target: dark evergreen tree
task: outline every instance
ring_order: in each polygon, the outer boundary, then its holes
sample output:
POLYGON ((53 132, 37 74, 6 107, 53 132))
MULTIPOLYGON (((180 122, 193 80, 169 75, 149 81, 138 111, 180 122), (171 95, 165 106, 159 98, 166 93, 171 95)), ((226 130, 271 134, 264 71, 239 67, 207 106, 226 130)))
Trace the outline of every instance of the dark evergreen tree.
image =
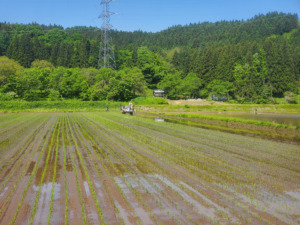
MULTIPOLYGON (((156 33, 149 33, 140 31, 128 32, 114 30, 112 33, 114 44, 118 70, 131 71, 125 69, 137 67, 141 70, 149 88, 166 87, 173 98, 194 95, 199 90, 190 84, 194 80, 201 79, 202 94, 209 90, 208 85, 217 84, 233 83, 234 91, 227 92, 234 98, 262 102, 271 97, 282 97, 285 92, 291 92, 300 93, 299 85, 300 81, 300 29, 297 15, 273 12, 265 15, 258 15, 247 21, 222 21, 214 23, 206 22, 175 26, 156 33), (179 82, 178 87, 169 86, 168 82, 175 84, 179 82), (172 80, 172 75, 177 78, 172 80), (193 90, 193 94, 187 90, 193 90)), ((93 27, 77 27, 64 29, 60 26, 55 25, 51 26, 39 25, 34 23, 29 25, 0 23, 0 56, 5 55, 15 60, 25 67, 30 67, 32 62, 37 59, 51 61, 55 67, 62 66, 68 68, 76 67, 81 68, 91 67, 98 68, 100 29, 93 27)), ((63 96, 68 96, 72 93, 85 99, 94 99, 95 95, 71 90, 64 92, 63 96)), ((86 75, 89 93, 94 93, 97 87, 91 88, 93 81, 90 75, 86 75)), ((59 91, 61 95, 63 90, 55 90, 59 85, 58 80, 55 85, 49 88, 54 91, 59 91)), ((117 76, 111 82, 118 84, 117 76)), ((117 91, 110 96, 118 96, 117 91)), ((13 77, 9 83, 13 84, 13 77)), ((69 74, 75 71, 68 70, 69 74)), ((67 78, 65 83, 70 83, 67 78)))

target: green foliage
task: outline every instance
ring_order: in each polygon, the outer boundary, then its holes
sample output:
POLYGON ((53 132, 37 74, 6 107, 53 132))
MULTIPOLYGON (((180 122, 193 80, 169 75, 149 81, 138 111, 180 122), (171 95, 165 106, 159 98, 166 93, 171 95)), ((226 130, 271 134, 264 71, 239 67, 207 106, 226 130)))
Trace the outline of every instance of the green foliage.
POLYGON ((17 61, 23 66, 28 68, 34 60, 34 55, 33 44, 31 40, 31 36, 27 33, 23 34, 19 35, 21 36, 15 36, 9 46, 7 50, 7 56, 17 61))
POLYGON ((100 31, 94 27, 76 27, 64 29, 60 26, 47 26, 35 24, 28 25, 0 23, 0 89, 0 93, 14 92, 22 99, 33 100, 57 98, 49 95, 51 91, 59 92, 59 96, 67 99, 78 98, 86 101, 91 100, 129 100, 136 97, 145 95, 145 89, 162 88, 170 99, 180 99, 206 97, 210 95, 226 95, 227 99, 233 98, 239 103, 250 102, 262 103, 273 102, 273 98, 283 98, 285 92, 298 93, 300 78, 300 29, 297 15, 273 12, 265 15, 260 15, 246 21, 224 21, 213 23, 200 23, 183 26, 175 26, 163 31, 155 33, 149 33, 140 31, 132 32, 113 31, 112 35, 114 40, 117 65, 117 71, 97 70, 98 62, 100 31), (233 83, 230 88, 223 82, 233 83), (50 72, 41 71, 47 68, 50 72), (10 58, 2 58, 3 54, 10 58), (28 70, 22 67, 33 69, 28 70))
POLYGON ((60 111, 98 111, 98 110, 102 111, 106 110, 106 106, 108 106, 110 110, 120 110, 120 105, 124 104, 122 102, 102 101, 90 101, 70 100, 66 100, 62 101, 0 101, 0 111, 22 112, 23 111, 60 111))
POLYGON ((263 49, 259 49, 259 53, 256 53, 253 55, 251 65, 247 64, 243 65, 237 64, 234 69, 235 89, 235 96, 238 100, 242 102, 246 100, 254 101, 257 103, 267 103, 272 96, 272 89, 271 91, 272 84, 272 80, 269 76, 268 69, 266 63, 266 54, 263 49))
POLYGON ((57 28, 56 28, 49 30, 46 34, 46 35, 40 37, 40 39, 45 41, 46 46, 50 46, 54 44, 63 40, 66 36, 66 34, 64 30, 57 28))
POLYGON ((237 99, 241 99, 243 100, 247 94, 247 87, 248 89, 247 83, 250 76, 250 68, 249 64, 242 65, 238 64, 237 64, 234 69, 234 74, 235 88, 234 92, 235 96, 237 99))
POLYGON ((168 100, 160 97, 138 97, 134 99, 132 99, 133 104, 136 105, 153 105, 168 104, 168 100))
POLYGON ((214 80, 208 84, 206 88, 207 93, 212 97, 214 96, 217 98, 221 98, 221 99, 225 97, 225 98, 229 99, 229 93, 233 91, 233 84, 227 81, 218 80, 214 80))
POLYGON ((53 71, 55 69, 54 65, 50 62, 45 60, 40 60, 36 59, 38 60, 33 61, 31 65, 31 68, 36 68, 34 67, 41 68, 47 68, 51 70, 49 71, 53 71))
POLYGON ((7 93, 0 93, 0 101, 10 101, 14 100, 14 96, 9 93, 11 92, 7 93))
POLYGON ((137 51, 137 64, 140 69, 141 69, 149 88, 155 89, 157 84, 157 83, 161 81, 168 70, 168 66, 162 62, 158 55, 158 54, 155 53, 150 51, 147 47, 139 47, 137 51))
POLYGON ((2 89, 4 92, 13 91, 15 90, 13 86, 14 86, 15 79, 19 72, 20 73, 23 69, 23 68, 20 64, 15 61, 10 59, 5 56, 0 56, 0 90, 2 89))
POLYGON ((189 98, 198 98, 200 95, 200 89, 202 88, 203 84, 203 80, 198 77, 197 76, 195 73, 190 72, 182 81, 179 88, 181 93, 189 98))
POLYGON ((120 81, 118 86, 119 90, 122 94, 122 96, 119 95, 120 100, 128 100, 140 95, 144 95, 144 92, 146 87, 146 83, 144 79, 143 75, 140 69, 136 67, 131 69, 127 68, 123 70, 119 71, 120 81))
POLYGON ((203 80, 198 77, 195 73, 189 73, 185 78, 181 78, 182 74, 178 72, 174 74, 170 74, 165 75, 163 79, 158 85, 158 87, 164 90, 167 94, 168 98, 172 99, 181 98, 185 99, 188 98, 196 98, 200 97, 200 91, 203 86, 203 80))
POLYGON ((117 51, 116 61, 117 65, 117 66, 119 69, 123 69, 127 67, 131 67, 135 64, 134 63, 132 59, 133 52, 128 50, 121 50, 117 51))
POLYGON ((173 99, 175 99, 179 97, 180 93, 178 89, 179 85, 180 87, 181 79, 181 74, 178 72, 174 74, 167 73, 164 78, 158 85, 159 88, 164 90, 167 94, 168 98, 173 99))
POLYGON ((91 86, 88 90, 89 99, 92 100, 104 100, 108 98, 110 99, 114 99, 118 94, 117 79, 117 75, 116 71, 113 70, 108 68, 102 68, 95 77, 94 80, 94 85, 91 86))
POLYGON ((18 95, 22 97, 26 100, 38 100, 47 96, 48 95, 47 90, 48 83, 50 72, 49 68, 43 69, 45 68, 28 68, 30 69, 25 69, 20 73, 18 78, 17 79, 17 91, 18 95))
POLYGON ((284 97, 284 98, 288 103, 293 104, 297 104, 298 102, 298 96, 292 92, 285 92, 284 97))
POLYGON ((60 95, 59 91, 51 89, 50 88, 48 97, 50 101, 56 101, 60 99, 60 95))
POLYGON ((271 12, 265 15, 261 14, 247 21, 221 21, 214 23, 208 22, 188 24, 184 26, 180 25, 177 25, 156 33, 148 33, 140 31, 134 32, 114 32, 113 36, 115 43, 119 43, 119 48, 126 48, 129 44, 137 46, 151 46, 152 48, 157 47, 165 49, 172 49, 176 47, 187 47, 195 49, 217 44, 235 44, 256 41, 260 41, 272 35, 280 35, 289 32, 298 27, 298 16, 295 14, 287 14, 275 12, 271 12))
POLYGON ((0 32, 0 55, 5 55, 5 54, 10 42, 10 37, 9 33, 4 30, 0 32))
POLYGON ((88 98, 92 100, 106 100, 104 99, 113 100, 119 100, 124 101, 129 100, 136 97, 136 96, 143 95, 145 91, 146 85, 143 75, 140 69, 136 68, 126 68, 117 72, 110 69, 104 68, 100 69, 98 75, 95 76, 95 84, 90 87, 87 92, 88 98))

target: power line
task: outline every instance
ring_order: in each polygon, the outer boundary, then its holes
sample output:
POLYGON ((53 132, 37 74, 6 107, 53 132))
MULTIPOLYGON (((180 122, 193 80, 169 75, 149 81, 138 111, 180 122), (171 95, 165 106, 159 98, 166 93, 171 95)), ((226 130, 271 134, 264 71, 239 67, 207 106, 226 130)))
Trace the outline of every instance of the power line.
POLYGON ((112 26, 110 23, 110 16, 114 14, 116 13, 114 13, 109 11, 109 3, 113 0, 101 0, 101 4, 103 7, 103 11, 101 15, 98 17, 102 19, 102 26, 101 28, 102 32, 100 46, 99 56, 98 67, 101 68, 110 68, 115 69, 116 67, 113 45, 111 34, 112 26))

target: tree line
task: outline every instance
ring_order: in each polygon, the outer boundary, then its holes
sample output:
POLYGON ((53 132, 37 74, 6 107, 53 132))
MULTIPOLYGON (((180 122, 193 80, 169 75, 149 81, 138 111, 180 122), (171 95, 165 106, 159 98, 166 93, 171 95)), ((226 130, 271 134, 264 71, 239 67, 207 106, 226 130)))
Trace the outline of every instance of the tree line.
POLYGON ((0 23, 0 54, 1 58, 0 71, 0 93, 28 100, 63 98, 80 98, 84 100, 100 100, 104 99, 125 100, 147 93, 156 88, 161 88, 165 90, 169 98, 204 98, 210 96, 232 98, 242 102, 268 102, 274 97, 281 97, 287 92, 299 94, 300 66, 300 31, 297 15, 273 12, 265 15, 258 15, 247 21, 222 21, 215 23, 206 22, 172 27, 158 33, 150 33, 139 31, 131 32, 113 31, 117 70, 97 69, 101 32, 96 27, 76 27, 64 29, 60 26, 54 25, 49 26, 34 24, 23 25, 19 24, 0 23))
POLYGON ((0 57, 0 77, 1 91, 6 94, 0 94, 0 99, 5 100, 10 100, 19 98, 30 101, 45 99, 52 100, 72 99, 93 100, 129 100, 145 93, 146 84, 143 75, 140 69, 136 67, 131 68, 127 68, 117 71, 111 69, 103 68, 99 70, 94 68, 75 68, 55 67, 50 62, 43 60, 36 60, 32 63, 31 68, 24 68, 17 62, 4 56, 0 57))

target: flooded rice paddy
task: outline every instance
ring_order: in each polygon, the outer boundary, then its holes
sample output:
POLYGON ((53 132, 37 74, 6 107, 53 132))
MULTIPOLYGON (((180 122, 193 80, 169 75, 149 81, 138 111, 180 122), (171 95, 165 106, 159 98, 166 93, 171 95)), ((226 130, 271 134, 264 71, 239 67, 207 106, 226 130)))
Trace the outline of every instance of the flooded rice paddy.
POLYGON ((150 119, 115 113, 18 113, 18 114, 0 114, 0 224, 300 224, 300 154, 299 145, 277 142, 254 137, 250 137, 165 122, 161 119, 150 119))
POLYGON ((176 113, 159 114, 140 112, 136 114, 139 117, 152 119, 156 122, 166 122, 201 128, 206 129, 215 130, 252 137, 258 137, 275 141, 299 145, 300 143, 300 114, 281 114, 263 113, 259 114, 234 112, 213 112, 189 113, 180 114, 176 113))
POLYGON ((300 113, 288 113, 290 114, 278 113, 235 113, 229 112, 231 113, 222 112, 224 113, 211 113, 207 115, 213 115, 222 117, 227 116, 225 117, 238 118, 250 120, 255 120, 260 121, 269 122, 277 124, 281 124, 291 126, 300 126, 300 113))

